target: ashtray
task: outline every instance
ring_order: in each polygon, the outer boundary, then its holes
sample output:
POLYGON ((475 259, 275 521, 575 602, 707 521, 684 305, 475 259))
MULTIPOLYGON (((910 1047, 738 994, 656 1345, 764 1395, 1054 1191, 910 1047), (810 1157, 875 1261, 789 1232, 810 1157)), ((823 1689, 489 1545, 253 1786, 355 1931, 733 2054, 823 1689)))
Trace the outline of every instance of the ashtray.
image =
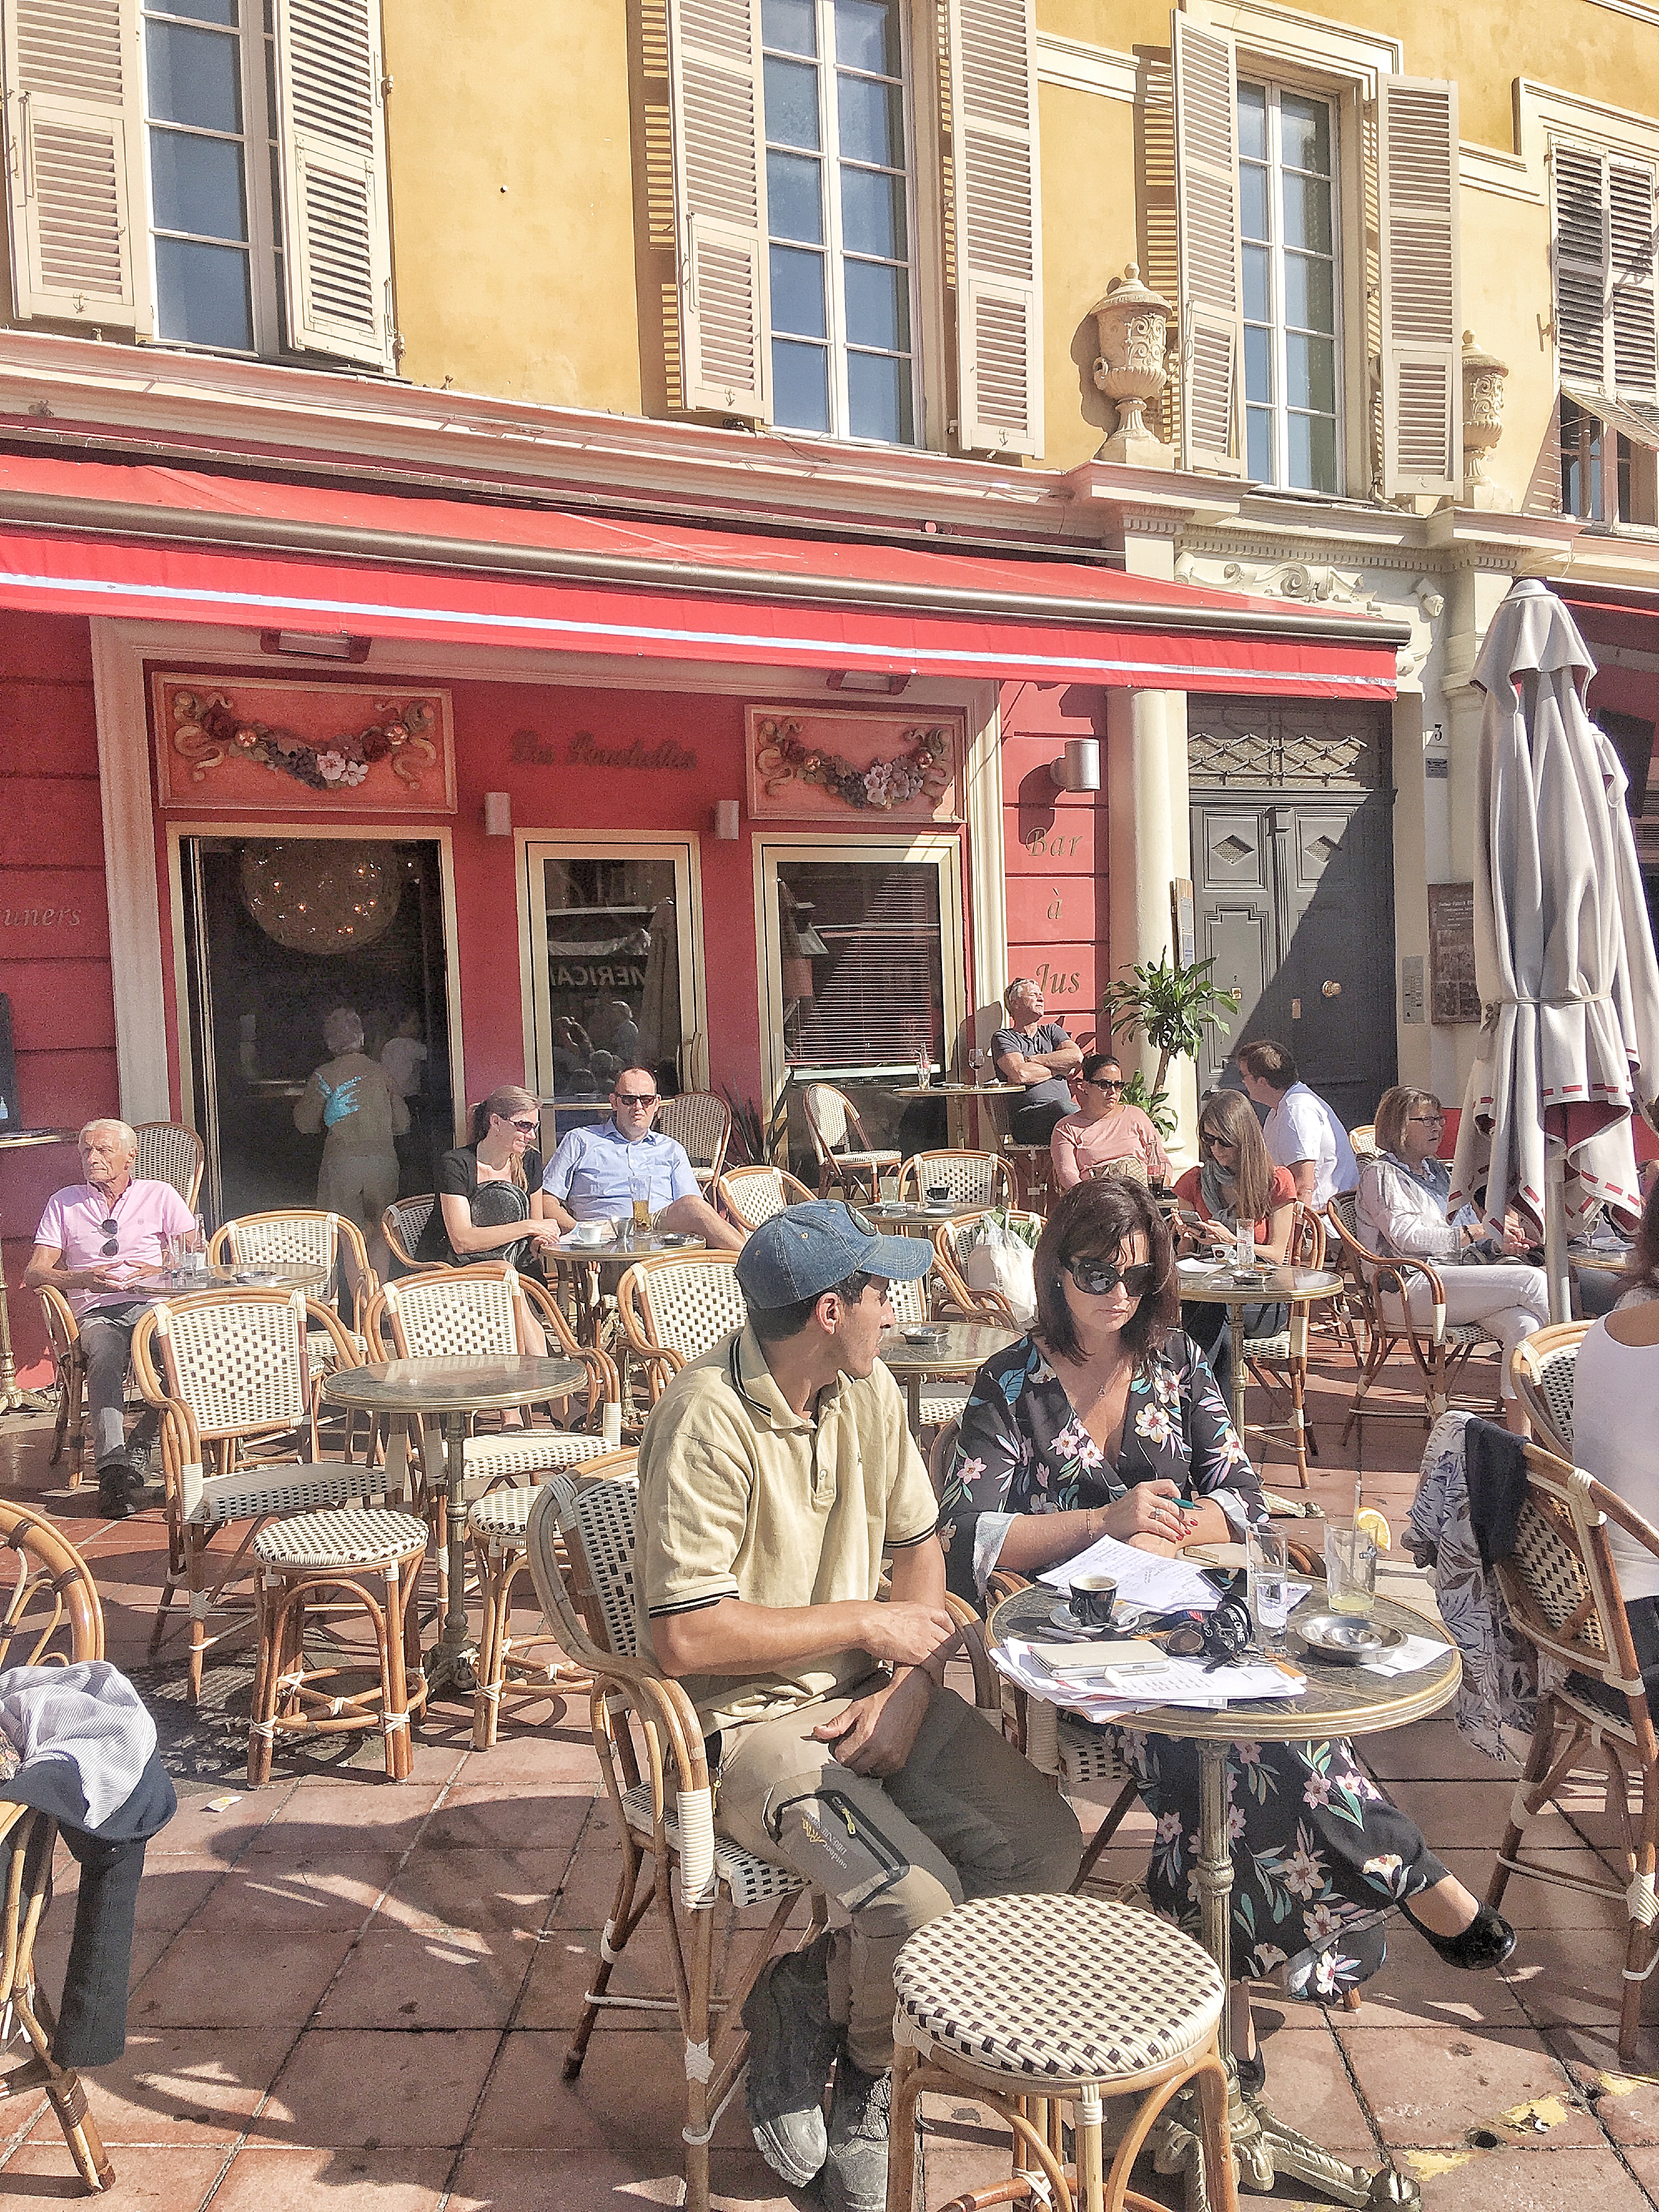
POLYGON ((244 1268, 237 1271, 234 1279, 240 1286, 266 1287, 276 1285, 278 1278, 270 1271, 255 1268, 244 1268))
POLYGON ((670 1249, 681 1248, 701 1241, 690 1233, 679 1232, 657 1232, 655 1242, 662 1248, 670 1249))
POLYGON ((902 1331, 905 1341, 912 1345, 929 1346, 943 1344, 946 1340, 946 1329, 941 1325, 914 1325, 906 1327, 902 1331))
POLYGON ((1236 1269, 1229 1271, 1233 1286, 1239 1288, 1258 1289, 1265 1286, 1266 1277, 1261 1269, 1244 1271, 1236 1269))
POLYGON ((1334 1664, 1361 1665, 1401 1645, 1406 1639, 1403 1632, 1365 1615, 1322 1611, 1305 1615, 1298 1611, 1288 1631, 1305 1651, 1334 1664))

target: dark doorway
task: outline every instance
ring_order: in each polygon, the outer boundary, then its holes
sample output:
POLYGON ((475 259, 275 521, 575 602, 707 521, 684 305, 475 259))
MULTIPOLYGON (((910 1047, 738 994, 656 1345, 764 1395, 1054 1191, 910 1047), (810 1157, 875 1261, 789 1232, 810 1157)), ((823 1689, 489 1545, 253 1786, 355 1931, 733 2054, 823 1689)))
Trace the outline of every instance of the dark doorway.
POLYGON ((301 1135, 294 1127, 293 1109, 313 1068, 329 1057, 321 1025, 334 1008, 353 1007, 362 1019, 366 1051, 375 1057, 400 1030, 425 1056, 403 1052, 399 1064, 412 1082, 410 1134, 398 1141, 400 1191, 407 1194, 434 1188, 437 1155, 454 1140, 440 847, 436 840, 302 840, 215 836, 184 841, 181 856, 196 1117, 207 1149, 203 1205, 213 1222, 270 1207, 315 1206, 322 1138, 301 1135))
POLYGON ((1294 1052, 1302 1077, 1352 1126, 1370 1119, 1380 1094, 1397 1079, 1391 809, 1386 715, 1380 709, 1195 697, 1188 707, 1196 935, 1199 957, 1213 957, 1215 982, 1238 994, 1238 1015, 1230 1033, 1199 1060, 1200 1093, 1215 1085, 1238 1045, 1255 1036, 1277 1036, 1294 1052))

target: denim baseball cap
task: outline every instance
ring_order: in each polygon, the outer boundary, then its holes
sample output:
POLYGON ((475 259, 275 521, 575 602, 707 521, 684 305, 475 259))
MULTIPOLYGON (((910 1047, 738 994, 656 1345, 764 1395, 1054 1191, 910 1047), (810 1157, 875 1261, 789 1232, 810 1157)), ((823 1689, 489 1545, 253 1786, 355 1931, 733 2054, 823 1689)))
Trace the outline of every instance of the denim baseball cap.
POLYGON ((765 1221, 750 1235, 736 1261, 736 1276, 748 1302, 762 1309, 781 1308, 817 1296, 859 1272, 890 1280, 919 1279, 927 1273, 935 1257, 931 1244, 916 1239, 881 1236, 857 1212, 841 1201, 816 1200, 791 1206, 765 1221))

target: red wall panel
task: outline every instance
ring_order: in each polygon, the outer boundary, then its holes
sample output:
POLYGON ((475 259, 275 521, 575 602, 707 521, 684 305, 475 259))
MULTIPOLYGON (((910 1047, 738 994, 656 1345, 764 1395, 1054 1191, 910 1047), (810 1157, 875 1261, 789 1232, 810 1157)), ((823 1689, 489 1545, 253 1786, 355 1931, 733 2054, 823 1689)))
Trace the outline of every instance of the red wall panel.
POLYGON ((1031 975, 1043 988, 1048 1008, 1081 1042, 1092 1039, 1107 955, 1107 818, 1103 793, 1074 793, 1059 789, 1048 770, 1070 738, 1096 738, 1101 744, 1104 775, 1104 702, 1103 694, 1075 686, 1009 686, 1004 695, 1002 772, 1009 974, 1031 975))

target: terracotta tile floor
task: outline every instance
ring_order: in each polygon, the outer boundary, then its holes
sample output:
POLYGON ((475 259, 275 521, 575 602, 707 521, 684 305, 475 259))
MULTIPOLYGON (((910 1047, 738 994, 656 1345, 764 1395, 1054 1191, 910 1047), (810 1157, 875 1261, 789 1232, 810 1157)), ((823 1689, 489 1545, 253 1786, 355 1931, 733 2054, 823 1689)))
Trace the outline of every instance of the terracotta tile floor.
MULTIPOLYGON (((270 1786, 186 1780, 178 1817, 152 1848, 142 1898, 126 2057, 88 2081, 89 2095, 133 2212, 343 2212, 359 2202, 380 2212, 629 2212, 678 2203, 679 2055, 647 2014, 608 2014, 576 2084, 562 2079, 565 2042, 594 1962, 617 1862, 581 1706, 518 1705, 493 1753, 472 1754, 467 1709, 443 1703, 417 1732, 414 1779, 393 1789, 359 1760, 343 1769, 280 1746, 270 1786), (239 1802, 215 1814, 207 1801, 228 1788, 239 1802)), ((1591 2201, 1603 2212, 1659 2205, 1659 2036, 1643 2054, 1654 2075, 1621 2069, 1614 2048, 1615 1911, 1532 1883, 1510 1893, 1521 1947, 1501 1978, 1455 1973, 1403 1925, 1358 2013, 1261 2002, 1272 2101, 1282 2116, 1355 2160, 1391 2154, 1421 2180, 1429 2212, 1537 2212, 1591 2201)), ((165 1550, 158 1513, 112 1527, 97 1519, 94 1489, 70 1492, 46 1466, 46 1426, 21 1416, 0 1422, 0 1490, 45 1506, 82 1547, 99 1577, 112 1658, 142 1666, 165 1550)), ((1512 1783, 1437 1719, 1368 1742, 1365 1754, 1471 1887, 1482 1887, 1512 1783)), ((49 2111, 28 2098, 0 2106, 0 2195, 18 2203, 76 2197, 71 2165, 49 2111)), ((1000 2140, 971 2104, 941 2100, 927 2113, 926 2174, 930 2204, 1006 2171, 1000 2140)), ((1310 1410, 1320 1448, 1311 1493, 1335 1510, 1350 1503, 1357 1453, 1340 1442, 1352 1370, 1331 1359, 1316 1378, 1310 1410)), ((1421 1425, 1376 1419, 1358 1441, 1368 1493, 1399 1526, 1414 1487, 1421 1425)), ((715 2203, 749 2211, 793 2203, 757 2159, 736 2108, 716 2130, 713 2162, 715 2203)), ((1607 1825, 1595 1787, 1566 1790, 1547 1839, 1564 1867, 1607 1862, 1607 1825)), ((75 1871, 69 1861, 40 1955, 48 1982, 61 1971, 75 1871)), ((1106 1865, 1125 1881, 1144 1866, 1147 1821, 1132 1815, 1106 1865)), ((1265 1471, 1270 1487, 1294 1488, 1294 1473, 1274 1451, 1265 1471)), ((647 1926, 639 1939, 642 1965, 662 1967, 647 1926)), ((1324 2203, 1281 2185, 1275 2204, 1324 2203)))

